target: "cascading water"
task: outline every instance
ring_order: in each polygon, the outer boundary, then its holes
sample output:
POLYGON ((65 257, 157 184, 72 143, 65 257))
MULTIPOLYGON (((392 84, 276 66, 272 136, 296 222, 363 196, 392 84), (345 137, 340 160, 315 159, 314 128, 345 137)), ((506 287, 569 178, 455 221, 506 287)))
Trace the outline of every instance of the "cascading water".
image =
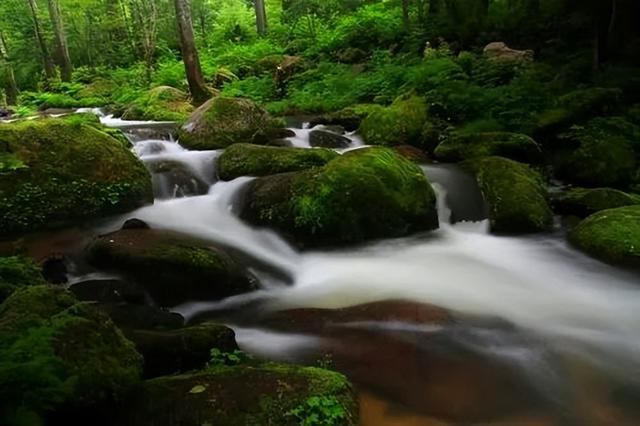
MULTIPOLYGON (((327 252, 316 251, 299 253, 273 231, 253 228, 240 220, 234 211, 234 200, 251 179, 247 177, 228 182, 216 182, 214 166, 218 151, 188 152, 175 142, 163 140, 137 141, 133 150, 152 168, 156 162, 178 163, 210 188, 204 194, 177 199, 162 192, 154 205, 137 210, 126 216, 142 219, 155 228, 171 230, 228 246, 289 276, 291 284, 270 275, 268 285, 263 290, 216 303, 199 301, 175 308, 188 318, 210 311, 242 305, 246 301, 260 302, 263 309, 276 310, 299 308, 342 308, 372 302, 401 299, 439 306, 460 315, 476 318, 498 318, 514 325, 517 329, 471 326, 451 337, 466 348, 519 366, 537 386, 559 386, 552 377, 553 362, 547 359, 549 354, 568 354, 590 364, 620 385, 638 386, 640 366, 640 282, 638 275, 613 268, 591 259, 572 249, 557 235, 521 237, 498 237, 490 235, 484 218, 485 207, 472 179, 453 166, 424 166, 425 172, 436 185, 439 195, 440 229, 431 233, 327 252)), ((288 359, 295 347, 320 344, 316 337, 274 334, 253 327, 236 329, 239 343, 250 352, 288 359)), ((429 329, 414 330, 410 324, 374 324, 373 326, 429 336, 440 331, 429 329)), ((296 136, 290 139, 294 146, 308 147, 308 129, 295 129, 296 136)), ((106 125, 130 127, 131 123, 115 121, 103 116, 106 125)), ((350 134, 353 149, 362 146, 362 141, 350 134)), ((352 324, 366 329, 372 324, 352 324)))

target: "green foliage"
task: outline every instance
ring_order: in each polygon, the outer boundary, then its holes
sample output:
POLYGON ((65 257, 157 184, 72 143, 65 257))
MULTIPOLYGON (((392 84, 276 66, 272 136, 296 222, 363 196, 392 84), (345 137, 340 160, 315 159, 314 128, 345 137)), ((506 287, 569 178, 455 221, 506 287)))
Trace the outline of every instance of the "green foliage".
POLYGON ((363 120, 358 131, 368 144, 389 146, 407 144, 413 145, 419 147, 423 146, 422 135, 422 130, 427 118, 427 106, 423 98, 416 96, 410 96, 406 98, 398 98, 391 106, 374 110, 363 120))
POLYGON ((238 365, 251 359, 249 355, 239 350, 235 350, 232 352, 224 352, 217 348, 212 348, 210 352, 209 366, 233 366, 238 365))
POLYGON ((16 290, 23 287, 34 285, 45 284, 40 269, 30 260, 22 257, 14 256, 12 257, 0 257, 0 303, 2 302, 16 290))
POLYGON ((300 425, 305 426, 318 426, 322 425, 331 426, 339 424, 347 419, 347 412, 337 398, 333 396, 312 396, 302 404, 287 412, 287 415, 296 418, 300 425))

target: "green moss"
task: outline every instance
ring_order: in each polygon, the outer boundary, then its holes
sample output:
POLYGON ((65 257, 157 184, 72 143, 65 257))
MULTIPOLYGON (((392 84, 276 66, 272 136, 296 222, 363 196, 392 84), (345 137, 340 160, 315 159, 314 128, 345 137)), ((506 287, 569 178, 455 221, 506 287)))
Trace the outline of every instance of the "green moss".
POLYGON ((204 150, 225 148, 235 143, 250 142, 255 134, 268 128, 272 124, 268 113, 248 99, 221 97, 216 97, 203 104, 189 119, 185 125, 178 132, 180 143, 188 149, 204 150))
POLYGON ((45 286, 36 286, 18 290, 0 306, 0 380, 3 384, 0 390, 0 416, 0 420, 14 422, 18 418, 24 418, 25 413, 36 419, 49 412, 62 409, 98 407, 102 404, 118 399, 125 390, 139 381, 142 363, 141 358, 135 351, 131 342, 127 341, 109 319, 88 305, 78 303, 72 295, 64 290, 45 286))
POLYGON ((630 182, 637 165, 634 149, 634 143, 640 139, 640 128, 619 117, 594 118, 582 126, 575 126, 569 131, 562 135, 566 145, 555 155, 554 164, 558 176, 573 183, 589 186, 625 186, 630 182))
POLYGON ((333 160, 323 167, 305 172, 280 175, 258 179, 251 185, 243 215, 248 220, 261 225, 272 226, 294 237, 296 241, 304 245, 320 245, 357 242, 368 239, 406 235, 415 230, 432 229, 438 226, 435 208, 435 194, 419 167, 387 148, 368 148, 349 152, 333 160))
POLYGON ((617 190, 609 188, 598 188, 594 189, 580 188, 575 188, 570 190, 556 195, 553 200, 555 210, 563 214, 585 217, 602 210, 610 209, 640 204, 640 195, 630 194, 617 190))
POLYGON ((279 173, 303 170, 316 166, 321 166, 338 156, 335 152, 325 149, 281 148, 246 144, 233 144, 218 158, 218 174, 222 180, 231 180, 241 176, 264 176, 279 173))
POLYGON ((412 96, 408 98, 399 98, 389 107, 381 109, 374 109, 362 122, 358 130, 358 132, 368 144, 389 146, 407 144, 420 147, 423 145, 422 140, 422 130, 427 117, 427 106, 426 102, 423 98, 416 96, 412 96))
POLYGON ((636 205, 601 211, 588 217, 569 233, 569 239, 576 247, 595 257, 610 263, 633 267, 640 268, 640 206, 636 205))
POLYGON ((538 144, 531 138, 525 135, 505 132, 490 132, 478 133, 452 132, 443 142, 439 144, 435 151, 435 155, 441 160, 446 161, 458 161, 487 156, 501 156, 525 162, 536 162, 540 160, 542 152, 538 144))
POLYGON ((44 280, 42 276, 40 268, 35 265, 31 260, 22 257, 15 256, 11 257, 0 257, 0 303, 2 302, 16 290, 20 288, 32 285, 44 284, 44 280))
POLYGON ((0 152, 10 153, 20 160, 26 167, 0 174, 0 234, 7 235, 74 224, 78 221, 128 211, 152 200, 151 180, 148 172, 142 163, 116 140, 91 125, 68 120, 84 120, 77 118, 32 120, 0 125, 0 152))
POLYGON ((356 397, 351 385, 341 374, 322 369, 271 363, 244 363, 232 367, 220 365, 205 372, 186 375, 159 378, 146 382, 131 405, 131 412, 128 420, 136 424, 142 420, 153 419, 154 425, 169 425, 172 420, 183 424, 201 424, 210 421, 227 425, 301 425, 299 418, 291 413, 315 399, 332 402, 331 412, 339 412, 341 416, 328 417, 328 425, 355 425, 359 421, 356 397))
POLYGON ((491 231, 495 233, 520 233, 544 231, 551 228, 553 216, 546 199, 546 191, 543 185, 540 175, 526 165, 500 157, 487 157, 464 162, 463 166, 473 172, 489 207, 489 215, 491 231))
POLYGON ((134 120, 144 120, 167 121, 184 122, 194 110, 188 94, 170 86, 160 86, 150 90, 139 97, 127 106, 123 115, 123 119, 134 120))

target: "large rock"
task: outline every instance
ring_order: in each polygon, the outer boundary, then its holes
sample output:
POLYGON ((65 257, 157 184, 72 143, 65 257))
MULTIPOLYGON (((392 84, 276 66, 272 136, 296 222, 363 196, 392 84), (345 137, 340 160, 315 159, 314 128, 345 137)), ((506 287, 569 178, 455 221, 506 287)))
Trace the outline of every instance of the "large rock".
POLYGON ((325 167, 303 172, 276 175, 257 179, 250 184, 241 216, 253 224, 275 228, 290 237, 302 246, 317 246, 359 242, 367 239, 402 236, 415 231, 433 229, 439 227, 435 205, 435 194, 420 168, 391 150, 384 148, 366 148, 349 152, 331 161, 325 167))
POLYGON ((280 173, 304 170, 317 166, 322 166, 339 155, 334 152, 322 149, 285 148, 245 144, 234 144, 225 150, 223 154, 218 158, 217 169, 219 177, 223 180, 231 180, 241 176, 265 176, 280 173))
POLYGON ((541 176, 524 164, 500 157, 487 157, 464 162, 462 166, 473 172, 485 199, 489 206, 489 215, 491 231, 495 233, 524 233, 548 230, 552 225, 553 215, 546 199, 546 192, 541 176))
POLYGON ((330 131, 317 129, 319 130, 313 130, 309 133, 310 145, 313 147, 329 148, 334 149, 345 148, 349 146, 352 141, 346 137, 336 133, 330 131))
POLYGON ((0 235, 6 236, 43 229, 73 225, 79 221, 129 211, 152 201, 151 178, 146 168, 132 153, 119 142, 96 127, 85 124, 81 121, 70 121, 63 119, 41 119, 0 125, 0 228, 0 235))
POLYGON ((209 100, 195 111, 181 128, 178 133, 180 143, 188 149, 201 150, 209 150, 225 148, 235 143, 251 142, 255 134, 269 128, 272 123, 268 113, 248 99, 232 98, 219 96, 209 100))
POLYGON ((169 330, 125 330, 125 334, 135 345, 137 350, 144 358, 144 377, 155 377, 200 369, 204 368, 209 360, 211 349, 216 348, 223 352, 232 352, 238 349, 235 339, 235 333, 230 329, 222 325, 206 323, 201 325, 169 330))
POLYGON ((398 98, 390 107, 375 109, 361 122, 358 132, 363 138, 367 144, 390 146, 407 144, 420 147, 423 145, 422 134, 422 130, 427 118, 427 106, 426 102, 423 98, 416 96, 412 96, 408 98, 398 98))
POLYGON ((218 366, 207 371, 186 375, 162 377, 145 382, 132 397, 128 405, 128 416, 119 423, 123 425, 150 426, 199 426, 207 423, 232 426, 253 425, 294 425, 307 424, 358 425, 358 406, 356 396, 349 382, 341 374, 317 368, 292 366, 280 364, 264 364, 248 365, 242 364, 234 367, 218 366))
POLYGON ((487 156, 500 156, 528 163, 537 162, 541 159, 542 153, 540 146, 531 138, 525 135, 513 133, 505 132, 467 133, 454 132, 439 144, 435 151, 436 158, 444 161, 453 162, 487 156))
POLYGON ((358 104, 335 112, 329 113, 313 118, 309 121, 309 126, 314 127, 317 125, 337 125, 341 126, 348 131, 356 131, 364 119, 370 114, 375 111, 383 109, 382 106, 375 104, 358 104))
POLYGON ((553 206, 555 211, 562 214, 582 217, 586 217, 599 211, 616 208, 634 205, 640 205, 640 195, 630 194, 617 190, 609 188, 598 188, 594 189, 584 188, 576 188, 557 194, 553 198, 553 206))
POLYGON ((90 262, 98 267, 123 272, 135 279, 145 288, 156 302, 163 306, 174 306, 189 300, 213 300, 254 290, 257 286, 253 278, 230 256, 223 249, 172 233, 154 230, 133 230, 120 231, 100 237, 94 241, 88 249, 90 262))
MULTIPOLYGON (((558 176, 573 183, 586 186, 626 186, 631 180, 637 168, 636 153, 633 145, 640 141, 640 127, 634 125, 619 117, 600 117, 591 120, 583 126, 574 128, 563 135, 565 146, 555 155, 553 162, 558 176)), ((640 150, 640 146, 634 147, 640 150)))
MULTIPOLYGON (((75 420, 83 423, 81 415, 91 413, 94 418, 100 417, 100 413, 122 397, 132 386, 139 382, 142 368, 142 358, 109 319, 90 305, 80 303, 69 293, 64 290, 43 286, 34 286, 17 291, 0 306, 0 424, 45 424, 38 419, 60 416, 72 412, 75 420)), ((46 424, 59 424, 52 420, 46 424)))
POLYGON ((15 291, 23 287, 40 284, 44 284, 44 280, 40 269, 29 259, 18 256, 13 256, 9 257, 0 257, 0 304, 15 291))
POLYGON ((595 257, 610 263, 633 267, 640 268, 640 206, 636 205, 601 211, 588 217, 570 232, 569 239, 576 247, 595 257))
POLYGON ((533 59, 534 53, 532 50, 518 50, 510 48, 503 42, 492 42, 485 46, 483 50, 485 56, 493 60, 508 61, 517 61, 533 59))
POLYGON ((122 118, 128 120, 142 120, 171 121, 184 122, 194 110, 194 108, 190 101, 189 94, 178 89, 168 86, 160 86, 152 89, 147 92, 128 105, 123 113, 122 118))

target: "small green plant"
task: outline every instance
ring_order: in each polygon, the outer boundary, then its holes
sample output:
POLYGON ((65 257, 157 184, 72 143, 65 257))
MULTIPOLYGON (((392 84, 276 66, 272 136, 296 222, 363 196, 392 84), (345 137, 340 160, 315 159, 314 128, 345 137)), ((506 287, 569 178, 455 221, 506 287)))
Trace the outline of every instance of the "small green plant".
POLYGON ((224 352, 217 348, 213 348, 210 352, 209 366, 232 366, 240 364, 245 361, 251 358, 249 355, 239 350, 235 350, 232 352, 224 352))
POLYGON ((312 396, 303 403, 286 413, 287 416, 296 418, 300 425, 305 426, 315 426, 319 425, 326 426, 330 426, 339 424, 347 418, 347 413, 342 405, 335 396, 312 396))

